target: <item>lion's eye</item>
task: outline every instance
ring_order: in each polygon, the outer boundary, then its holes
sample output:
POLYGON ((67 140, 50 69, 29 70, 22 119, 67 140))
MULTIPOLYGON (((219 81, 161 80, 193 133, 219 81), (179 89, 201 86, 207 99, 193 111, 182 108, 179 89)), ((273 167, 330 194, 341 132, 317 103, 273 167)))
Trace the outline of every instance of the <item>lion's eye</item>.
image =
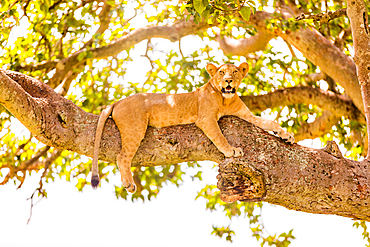
POLYGON ((224 71, 220 71, 220 74, 223 75, 225 74, 224 71))
POLYGON ((234 71, 233 72, 234 75, 238 73, 237 72, 236 70, 234 71))

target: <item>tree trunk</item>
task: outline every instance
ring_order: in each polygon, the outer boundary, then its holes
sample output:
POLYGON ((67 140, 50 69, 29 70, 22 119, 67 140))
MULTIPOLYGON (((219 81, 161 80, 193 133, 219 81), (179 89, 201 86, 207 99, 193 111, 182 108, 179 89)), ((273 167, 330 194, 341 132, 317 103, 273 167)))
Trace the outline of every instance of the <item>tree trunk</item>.
MULTIPOLYGON (((363 0, 353 0, 348 3, 347 12, 350 19, 351 25, 352 35, 354 46, 354 60, 356 64, 356 71, 358 76, 362 94, 367 125, 367 133, 370 133, 370 66, 370 40, 368 24, 368 19, 367 10, 365 4, 363 0)), ((368 149, 366 160, 370 160, 370 149, 368 149)), ((370 142, 370 135, 368 135, 368 142, 370 142)))

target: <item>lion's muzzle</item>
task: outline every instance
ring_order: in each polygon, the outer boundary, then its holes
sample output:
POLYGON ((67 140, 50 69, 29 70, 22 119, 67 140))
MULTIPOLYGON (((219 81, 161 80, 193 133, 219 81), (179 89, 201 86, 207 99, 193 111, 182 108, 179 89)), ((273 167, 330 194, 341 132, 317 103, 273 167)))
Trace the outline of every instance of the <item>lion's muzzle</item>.
POLYGON ((229 85, 225 88, 223 87, 221 90, 222 93, 227 94, 234 94, 236 91, 237 90, 229 85))

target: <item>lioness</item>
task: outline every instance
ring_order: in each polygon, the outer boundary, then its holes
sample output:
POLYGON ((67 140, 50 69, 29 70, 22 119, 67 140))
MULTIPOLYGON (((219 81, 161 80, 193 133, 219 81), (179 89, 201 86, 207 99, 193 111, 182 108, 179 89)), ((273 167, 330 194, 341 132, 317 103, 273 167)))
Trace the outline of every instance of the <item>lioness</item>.
POLYGON ((225 64, 219 67, 209 64, 205 67, 211 78, 207 83, 193 92, 180 94, 154 94, 150 93, 136 94, 121 100, 107 107, 101 114, 98 123, 94 147, 92 167, 92 178, 91 183, 94 189, 99 185, 98 162, 98 157, 100 144, 103 128, 108 117, 111 115, 121 133, 122 149, 117 157, 117 161, 121 175, 121 179, 124 187, 130 192, 136 192, 136 187, 131 172, 131 162, 145 134, 148 125, 159 128, 167 126, 185 124, 195 123, 226 157, 237 157, 243 155, 242 149, 231 146, 223 135, 218 125, 218 120, 225 115, 232 115, 237 116, 254 124, 268 131, 272 131, 290 143, 294 142, 293 136, 286 132, 275 122, 254 116, 242 101, 236 93, 239 86, 242 80, 248 72, 249 68, 248 63, 243 63, 238 67, 231 64, 225 64))

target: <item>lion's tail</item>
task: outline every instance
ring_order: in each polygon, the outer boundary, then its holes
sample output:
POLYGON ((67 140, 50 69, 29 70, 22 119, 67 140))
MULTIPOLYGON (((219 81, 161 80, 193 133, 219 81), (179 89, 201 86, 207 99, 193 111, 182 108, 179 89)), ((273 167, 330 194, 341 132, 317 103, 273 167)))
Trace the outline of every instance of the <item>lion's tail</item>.
POLYGON ((101 115, 100 115, 97 127, 93 152, 92 171, 91 185, 95 190, 98 186, 100 181, 99 175, 98 160, 100 144, 102 134, 105 123, 108 118, 111 114, 113 109, 114 104, 112 104, 102 111, 101 115))

